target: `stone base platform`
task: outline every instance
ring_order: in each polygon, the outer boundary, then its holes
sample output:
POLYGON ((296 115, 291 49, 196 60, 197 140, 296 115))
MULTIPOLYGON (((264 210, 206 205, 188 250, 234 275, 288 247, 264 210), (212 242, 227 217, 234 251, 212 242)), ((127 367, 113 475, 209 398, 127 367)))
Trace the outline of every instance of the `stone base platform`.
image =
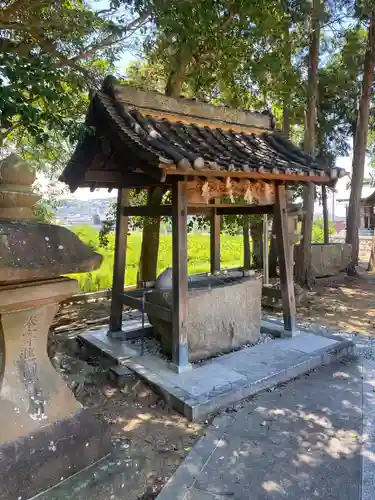
MULTIPOLYGON (((124 360, 130 357, 139 356, 139 351, 133 345, 122 339, 109 334, 107 328, 96 328, 98 329, 86 331, 78 336, 78 339, 88 347, 91 348, 112 359, 115 364, 121 365, 124 360)), ((153 328, 145 314, 143 329, 142 326, 142 316, 139 311, 133 310, 123 314, 122 333, 128 340, 137 338, 146 337, 153 335, 153 328)))
POLYGON ((110 452, 111 444, 108 428, 92 416, 89 411, 83 409, 71 417, 45 426, 30 436, 21 437, 15 440, 0 446, 0 500, 25 500, 51 487, 94 463, 110 452))
MULTIPOLYGON (((118 346, 111 346, 112 358, 134 372, 148 383, 176 410, 191 420, 198 420, 213 412, 280 383, 288 381, 304 373, 348 355, 355 354, 355 346, 353 342, 337 336, 324 336, 309 332, 302 331, 294 337, 277 339, 221 356, 201 364, 196 364, 190 372, 176 374, 169 369, 167 362, 156 356, 148 354, 141 356, 125 342, 122 342, 122 351, 118 351, 118 346), (118 353, 116 358, 116 348, 118 353)), ((107 346, 103 353, 108 354, 108 344, 115 341, 107 338, 103 330, 102 335, 107 346)), ((90 332, 80 337, 90 343, 90 332)), ((98 340, 94 343, 98 348, 98 340)))

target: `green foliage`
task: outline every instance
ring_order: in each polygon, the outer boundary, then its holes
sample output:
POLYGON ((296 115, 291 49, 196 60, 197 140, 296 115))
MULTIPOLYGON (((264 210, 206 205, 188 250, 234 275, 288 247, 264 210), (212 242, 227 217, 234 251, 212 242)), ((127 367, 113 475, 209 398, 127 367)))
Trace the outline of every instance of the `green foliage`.
POLYGON ((363 67, 367 33, 364 29, 356 27, 346 29, 343 39, 334 43, 334 51, 327 63, 320 72, 319 89, 320 100, 318 117, 320 126, 318 130, 318 156, 333 166, 337 156, 346 156, 350 150, 349 137, 354 137, 356 130, 358 104, 361 88, 360 75, 363 67))
MULTIPOLYGON (((90 273, 79 274, 72 276, 79 281, 81 290, 85 292, 94 291, 111 287, 112 281, 114 250, 114 234, 109 234, 107 248, 101 247, 98 233, 89 226, 77 226, 72 229, 80 238, 84 242, 103 256, 103 263, 99 269, 90 273)), ((188 239, 188 267, 189 273, 209 272, 210 240, 208 234, 189 234, 188 239)), ((222 238, 221 249, 222 268, 228 268, 243 265, 243 249, 242 236, 232 236, 224 234, 222 238)), ((133 232, 128 236, 126 281, 127 285, 136 284, 142 237, 141 232, 133 232)), ((171 264, 171 235, 161 236, 160 243, 158 266, 158 274, 171 264)))
POLYGON ((155 60, 153 63, 144 61, 135 61, 130 63, 126 69, 126 73, 123 82, 137 87, 147 91, 157 91, 163 93, 166 85, 167 78, 166 71, 161 61, 155 60))
POLYGON ((127 44, 132 33, 148 19, 148 13, 133 17, 130 8, 124 9, 125 1, 110 2, 110 8, 103 11, 93 10, 88 2, 80 0, 35 0, 27 2, 18 0, 6 0, 1 3, 0 22, 1 26, 0 43, 0 145, 10 145, 26 158, 34 162, 38 167, 44 164, 46 168, 56 170, 71 153, 71 145, 79 138, 80 126, 86 113, 89 88, 98 88, 105 73, 113 69, 113 63, 127 44))
POLYGON ((42 198, 35 206, 33 211, 37 218, 40 223, 46 223, 50 224, 54 223, 55 219, 54 209, 56 209, 57 204, 56 200, 51 200, 42 198))
MULTIPOLYGON (((312 242, 315 243, 324 243, 324 223, 322 218, 318 218, 313 221, 312 235, 312 242)), ((329 235, 334 234, 335 232, 334 224, 330 221, 329 224, 329 235)))

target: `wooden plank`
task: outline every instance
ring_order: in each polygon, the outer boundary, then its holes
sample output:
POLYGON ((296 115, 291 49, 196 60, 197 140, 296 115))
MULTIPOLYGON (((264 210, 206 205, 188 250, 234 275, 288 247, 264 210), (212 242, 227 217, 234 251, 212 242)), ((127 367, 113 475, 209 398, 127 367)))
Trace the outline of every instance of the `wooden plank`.
POLYGON ((172 189, 172 245, 173 291, 172 324, 173 333, 172 346, 172 367, 178 372, 186 371, 192 367, 189 363, 188 341, 185 321, 186 317, 188 289, 188 275, 187 262, 188 258, 187 249, 187 185, 186 181, 178 181, 173 184, 172 189))
POLYGON ((110 298, 112 292, 108 289, 105 290, 102 290, 94 292, 83 293, 79 293, 72 296, 60 303, 61 304, 65 305, 66 304, 79 302, 83 302, 85 303, 89 302, 93 300, 102 299, 106 299, 110 298))
MULTIPOLYGON (((61 302, 60 304, 66 304, 78 302, 82 302, 87 303, 99 299, 111 299, 111 289, 105 289, 93 292, 79 293, 71 296, 67 299, 61 302)), ((136 285, 124 286, 124 292, 136 290, 136 285)))
POLYGON ((123 214, 129 216, 144 216, 149 217, 154 216, 152 217, 163 216, 172 216, 172 205, 161 205, 156 207, 140 206, 128 206, 123 208, 123 214))
POLYGON ((145 174, 137 173, 129 171, 121 172, 110 170, 106 170, 89 170, 85 173, 85 177, 79 184, 83 183, 87 185, 94 183, 100 186, 109 187, 112 185, 117 188, 138 187, 147 187, 157 185, 162 185, 162 183, 145 174))
POLYGON ((220 242, 221 222, 220 215, 217 214, 217 210, 216 206, 219 204, 219 200, 217 198, 214 202, 215 206, 212 209, 210 229, 210 271, 213 275, 216 271, 220 271, 220 242))
MULTIPOLYGON (((272 173, 250 172, 238 171, 234 172, 223 169, 221 170, 213 170, 203 169, 198 172, 195 170, 182 170, 168 164, 159 164, 160 168, 164 169, 167 176, 180 176, 198 175, 205 178, 216 177, 246 178, 250 180, 253 179, 280 181, 303 183, 312 182, 318 184, 328 184, 332 180, 325 174, 321 176, 319 175, 311 175, 287 174, 281 172, 276 174, 272 173)), ((168 177, 166 182, 168 184, 168 177)))
MULTIPOLYGON (((187 209, 188 215, 196 215, 200 214, 210 216, 212 216, 215 210, 217 216, 224 215, 258 214, 273 213, 274 209, 274 205, 231 205, 221 205, 215 209, 212 206, 206 205, 189 205, 187 209)), ((129 216, 172 216, 172 205, 162 205, 157 207, 137 206, 128 206, 123 208, 123 214, 129 216)))
MULTIPOLYGON (((154 316, 167 322, 172 322, 172 312, 171 310, 145 300, 144 307, 144 312, 149 315, 154 316)), ((142 291, 140 296, 134 296, 128 293, 122 294, 122 300, 123 304, 138 310, 142 310, 142 291)))
POLYGON ((167 119, 171 123, 183 123, 187 125, 194 124, 201 127, 208 127, 212 129, 219 129, 231 132, 235 132, 247 134, 262 134, 266 130, 271 130, 267 128, 261 128, 254 126, 249 126, 223 122, 218 120, 215 121, 202 118, 187 116, 180 114, 174 114, 163 111, 155 111, 148 108, 143 111, 144 113, 156 119, 167 119))
POLYGON ((279 184, 276 189, 275 222, 276 234, 279 257, 280 284, 283 306, 284 328, 287 333, 292 334, 296 333, 296 311, 294 290, 293 273, 291 258, 291 252, 289 243, 286 196, 286 189, 284 184, 279 184))
POLYGON ((252 215, 268 213, 273 213, 274 209, 274 205, 239 205, 237 206, 220 206, 217 210, 218 215, 252 215))
POLYGON ((121 295, 124 289, 126 262, 127 232, 128 234, 128 217, 123 215, 123 208, 128 205, 129 189, 119 189, 118 192, 116 216, 115 250, 114 260, 112 294, 109 330, 108 334, 111 336, 121 331, 122 325, 122 314, 123 304, 121 295))

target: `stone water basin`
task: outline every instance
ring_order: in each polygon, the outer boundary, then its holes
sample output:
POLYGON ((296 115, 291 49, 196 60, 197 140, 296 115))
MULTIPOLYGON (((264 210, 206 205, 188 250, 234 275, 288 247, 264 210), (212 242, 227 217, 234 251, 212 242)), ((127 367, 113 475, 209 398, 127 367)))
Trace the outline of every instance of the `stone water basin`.
MULTIPOLYGON (((191 362, 207 358, 222 353, 228 352, 242 345, 256 342, 260 336, 262 278, 258 276, 242 276, 234 278, 227 278, 212 276, 189 276, 189 286, 187 303, 186 326, 188 334, 189 358, 191 362)), ((150 323, 153 325, 156 335, 160 339, 164 352, 170 356, 172 349, 172 324, 153 316, 148 315, 150 323)), ((155 290, 147 296, 147 300, 168 309, 172 309, 172 289, 155 290)))

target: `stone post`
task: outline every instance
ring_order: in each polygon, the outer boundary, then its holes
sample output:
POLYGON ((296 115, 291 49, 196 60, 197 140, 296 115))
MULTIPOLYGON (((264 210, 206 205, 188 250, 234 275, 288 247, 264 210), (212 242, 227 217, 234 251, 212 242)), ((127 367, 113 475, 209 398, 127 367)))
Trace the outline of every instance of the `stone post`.
POLYGON ((26 499, 51 486, 97 460, 107 452, 109 444, 104 426, 94 419, 88 411, 83 409, 58 373, 53 369, 47 354, 47 334, 60 302, 78 291, 77 281, 60 276, 68 273, 90 271, 101 264, 101 256, 92 251, 67 229, 59 226, 37 223, 33 214, 33 206, 39 198, 31 189, 36 173, 30 166, 14 154, 0 162, 0 500, 26 499))

